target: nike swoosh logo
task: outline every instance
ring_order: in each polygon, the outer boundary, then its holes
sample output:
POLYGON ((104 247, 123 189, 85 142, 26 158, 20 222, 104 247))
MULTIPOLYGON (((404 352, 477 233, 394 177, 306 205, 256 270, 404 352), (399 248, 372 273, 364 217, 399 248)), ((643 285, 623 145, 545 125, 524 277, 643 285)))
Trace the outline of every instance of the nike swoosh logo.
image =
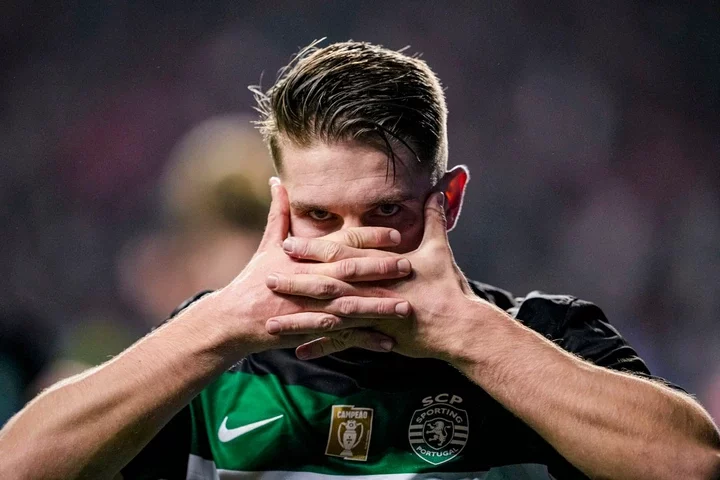
POLYGON ((227 427, 228 416, 225 417, 218 431, 218 438, 222 443, 228 442, 238 437, 283 417, 285 415, 279 415, 274 417, 270 418, 246 425, 235 428, 229 429, 227 427))

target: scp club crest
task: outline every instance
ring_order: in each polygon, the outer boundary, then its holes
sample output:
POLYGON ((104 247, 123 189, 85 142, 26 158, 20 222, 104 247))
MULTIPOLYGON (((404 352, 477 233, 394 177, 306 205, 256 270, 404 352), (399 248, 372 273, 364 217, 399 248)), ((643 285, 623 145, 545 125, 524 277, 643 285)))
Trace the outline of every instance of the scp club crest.
POLYGON ((469 421, 467 412, 457 406, 463 400, 459 396, 447 394, 440 394, 433 397, 426 397, 423 401, 424 407, 414 412, 409 427, 408 436, 410 445, 415 454, 425 461, 432 464, 437 465, 444 463, 456 457, 463 449, 468 441, 469 429, 469 421))

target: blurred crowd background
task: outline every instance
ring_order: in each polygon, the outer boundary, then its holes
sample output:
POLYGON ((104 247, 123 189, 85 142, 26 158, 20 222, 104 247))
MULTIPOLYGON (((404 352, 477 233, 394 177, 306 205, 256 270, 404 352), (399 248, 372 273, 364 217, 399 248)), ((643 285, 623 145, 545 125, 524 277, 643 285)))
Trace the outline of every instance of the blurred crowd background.
POLYGON ((269 194, 266 179, 273 173, 266 152, 250 122, 254 117, 249 84, 269 85, 294 53, 314 39, 369 41, 421 53, 444 83, 449 107, 450 162, 470 166, 472 177, 461 223, 450 235, 456 258, 467 275, 522 295, 532 290, 572 294, 597 303, 646 360, 654 373, 688 389, 720 420, 720 7, 716 2, 474 1, 319 2, 275 1, 5 1, 0 6, 0 422, 48 382, 113 356, 162 321, 177 304, 197 290, 222 286, 238 272, 255 249, 264 220, 269 194))

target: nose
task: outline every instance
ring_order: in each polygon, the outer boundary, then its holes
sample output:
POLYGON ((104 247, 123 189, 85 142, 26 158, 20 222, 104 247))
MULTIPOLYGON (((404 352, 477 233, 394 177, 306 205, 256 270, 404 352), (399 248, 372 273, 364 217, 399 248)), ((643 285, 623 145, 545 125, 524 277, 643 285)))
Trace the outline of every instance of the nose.
POLYGON ((343 222, 342 229, 346 229, 360 227, 364 226, 364 223, 363 223, 361 218, 356 216, 349 216, 343 218, 343 222))

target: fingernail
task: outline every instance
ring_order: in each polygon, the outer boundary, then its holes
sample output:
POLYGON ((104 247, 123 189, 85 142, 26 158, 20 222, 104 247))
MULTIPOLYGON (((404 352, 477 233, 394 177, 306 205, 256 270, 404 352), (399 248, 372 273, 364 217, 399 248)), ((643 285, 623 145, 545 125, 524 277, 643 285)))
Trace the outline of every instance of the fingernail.
POLYGON ((398 315, 404 316, 408 315, 410 308, 410 307, 408 302, 403 302, 396 305, 395 310, 398 315))
POLYGON ((437 194, 436 199, 438 206, 443 207, 444 207, 445 196, 444 193, 440 192, 442 193, 437 194))
POLYGON ((271 188, 280 184, 280 180, 278 178, 273 176, 269 178, 268 183, 270 186, 271 188))
POLYGON ((282 246, 284 251, 289 254, 293 253, 294 247, 294 240, 290 238, 286 238, 288 239, 285 239, 282 246))
POLYGON ((410 261, 404 258, 397 261, 397 267, 399 272, 403 274, 408 274, 411 270, 411 266, 410 261))
POLYGON ((278 277, 276 275, 272 274, 267 277, 266 282, 266 286, 272 290, 274 290, 278 287, 279 281, 278 277))
POLYGON ((393 341, 392 341, 388 339, 384 339, 386 340, 381 340, 379 344, 382 349, 389 352, 393 349, 394 345, 393 341))
POLYGON ((391 240, 394 244, 399 244, 401 240, 401 236, 399 232, 395 230, 392 230, 389 235, 389 236, 391 240))
POLYGON ((303 360, 307 360, 312 357, 311 356, 311 352, 307 349, 297 348, 296 351, 296 355, 298 359, 303 360))
POLYGON ((278 321, 274 320, 269 320, 266 324, 266 329, 268 333, 273 334, 280 332, 281 328, 281 327, 278 321))

